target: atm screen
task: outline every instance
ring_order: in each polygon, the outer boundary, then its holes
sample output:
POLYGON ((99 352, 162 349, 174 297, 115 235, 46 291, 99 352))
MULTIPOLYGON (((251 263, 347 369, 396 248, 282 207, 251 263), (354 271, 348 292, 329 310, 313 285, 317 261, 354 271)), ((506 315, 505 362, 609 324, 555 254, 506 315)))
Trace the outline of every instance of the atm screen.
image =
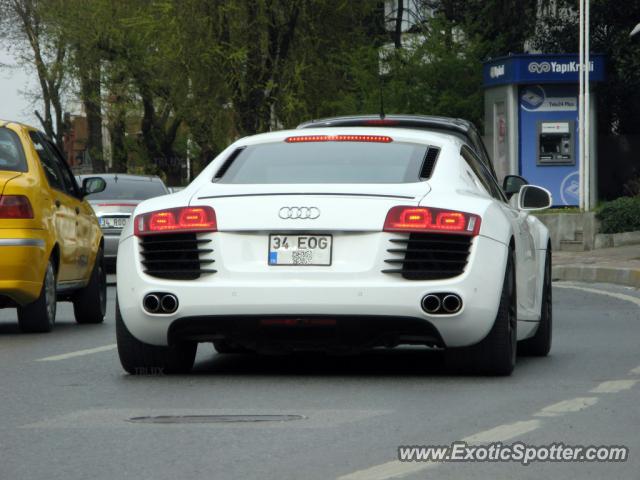
POLYGON ((561 165, 574 164, 573 151, 573 137, 572 133, 571 122, 540 122, 539 126, 538 157, 538 164, 545 165, 561 165))

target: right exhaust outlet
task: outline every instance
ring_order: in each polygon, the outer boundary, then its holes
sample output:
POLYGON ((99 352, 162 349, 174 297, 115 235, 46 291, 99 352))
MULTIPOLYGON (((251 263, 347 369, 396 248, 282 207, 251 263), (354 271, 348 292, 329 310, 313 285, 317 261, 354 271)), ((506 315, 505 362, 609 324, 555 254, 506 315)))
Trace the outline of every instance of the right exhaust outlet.
POLYGON ((176 296, 172 294, 166 294, 162 296, 161 302, 161 306, 163 313, 168 313, 168 314, 172 313, 176 311, 178 307, 178 300, 176 296))
POLYGON ((458 295, 454 294, 447 294, 442 301, 442 306, 446 313, 452 314, 453 313, 457 313, 461 309, 462 305, 462 300, 458 295))

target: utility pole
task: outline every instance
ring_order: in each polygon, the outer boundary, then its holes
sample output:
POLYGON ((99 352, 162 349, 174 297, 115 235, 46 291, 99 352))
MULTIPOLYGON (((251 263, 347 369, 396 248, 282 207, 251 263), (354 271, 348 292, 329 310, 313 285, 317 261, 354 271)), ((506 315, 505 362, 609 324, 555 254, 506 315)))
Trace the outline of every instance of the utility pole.
POLYGON ((585 69, 584 67, 585 86, 584 101, 585 105, 584 110, 584 125, 585 131, 584 135, 585 147, 584 153, 585 171, 585 210, 590 211, 592 207, 591 202, 592 191, 591 186, 591 177, 593 172, 591 170, 591 131, 590 127, 591 119, 590 88, 590 68, 591 64, 590 59, 590 0, 585 0, 585 69))
MULTIPOLYGON (((188 185, 191 181, 191 163, 192 141, 190 128, 189 124, 187 131, 186 157, 186 184, 188 185)), ((188 80, 188 88, 187 97, 190 103, 193 99, 192 88, 192 81, 190 77, 188 80)))
POLYGON ((589 84, 590 66, 590 0, 580 0, 579 13, 579 26, 580 30, 579 35, 579 61, 580 65, 579 76, 579 180, 580 187, 579 194, 579 205, 582 210, 587 211, 591 210, 591 187, 590 142, 590 88, 589 84))

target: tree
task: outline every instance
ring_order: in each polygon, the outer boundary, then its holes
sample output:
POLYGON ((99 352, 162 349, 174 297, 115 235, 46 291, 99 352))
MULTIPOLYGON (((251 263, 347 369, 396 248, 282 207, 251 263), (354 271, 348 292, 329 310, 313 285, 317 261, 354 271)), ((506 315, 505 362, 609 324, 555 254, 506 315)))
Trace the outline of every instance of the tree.
POLYGON ((399 54, 390 59, 390 72, 385 82, 385 101, 390 111, 466 118, 477 124, 482 124, 482 75, 481 55, 482 45, 460 34, 457 26, 443 15, 439 14, 429 22, 422 35, 418 37, 399 54))
MULTIPOLYGON (((464 7, 455 11, 464 12, 462 22, 465 33, 469 36, 475 38, 481 48, 480 54, 485 58, 521 53, 525 52, 525 43, 533 36, 535 29, 538 4, 538 0, 469 0, 464 2, 464 7)), ((461 0, 447 0, 451 3, 459 3, 461 0)))
POLYGON ((34 67, 37 74, 44 116, 37 109, 35 112, 45 132, 62 150, 63 142, 63 109, 61 100, 66 74, 64 64, 68 49, 66 39, 57 32, 49 27, 43 20, 43 10, 47 6, 36 0, 0 0, 0 37, 5 39, 22 65, 34 67))
MULTIPOLYGON (((607 58, 607 79, 605 84, 598 86, 598 127, 601 134, 640 134, 640 123, 637 118, 640 107, 640 46, 632 41, 629 34, 640 19, 640 2, 621 2, 613 0, 591 0, 591 52, 604 53, 607 58)), ((578 48, 578 12, 576 0, 558 0, 555 8, 548 9, 538 26, 533 42, 535 47, 545 52, 554 53, 575 53, 578 48)))

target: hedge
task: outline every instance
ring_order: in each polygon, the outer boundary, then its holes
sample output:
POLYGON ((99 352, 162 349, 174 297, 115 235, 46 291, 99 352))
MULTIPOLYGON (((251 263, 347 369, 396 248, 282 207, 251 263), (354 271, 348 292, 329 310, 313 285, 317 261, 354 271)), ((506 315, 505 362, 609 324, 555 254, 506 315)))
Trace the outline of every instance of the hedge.
POLYGON ((640 196, 635 197, 622 197, 612 201, 604 203, 597 210, 596 216, 600 221, 600 233, 619 233, 633 231, 640 231, 640 196))

